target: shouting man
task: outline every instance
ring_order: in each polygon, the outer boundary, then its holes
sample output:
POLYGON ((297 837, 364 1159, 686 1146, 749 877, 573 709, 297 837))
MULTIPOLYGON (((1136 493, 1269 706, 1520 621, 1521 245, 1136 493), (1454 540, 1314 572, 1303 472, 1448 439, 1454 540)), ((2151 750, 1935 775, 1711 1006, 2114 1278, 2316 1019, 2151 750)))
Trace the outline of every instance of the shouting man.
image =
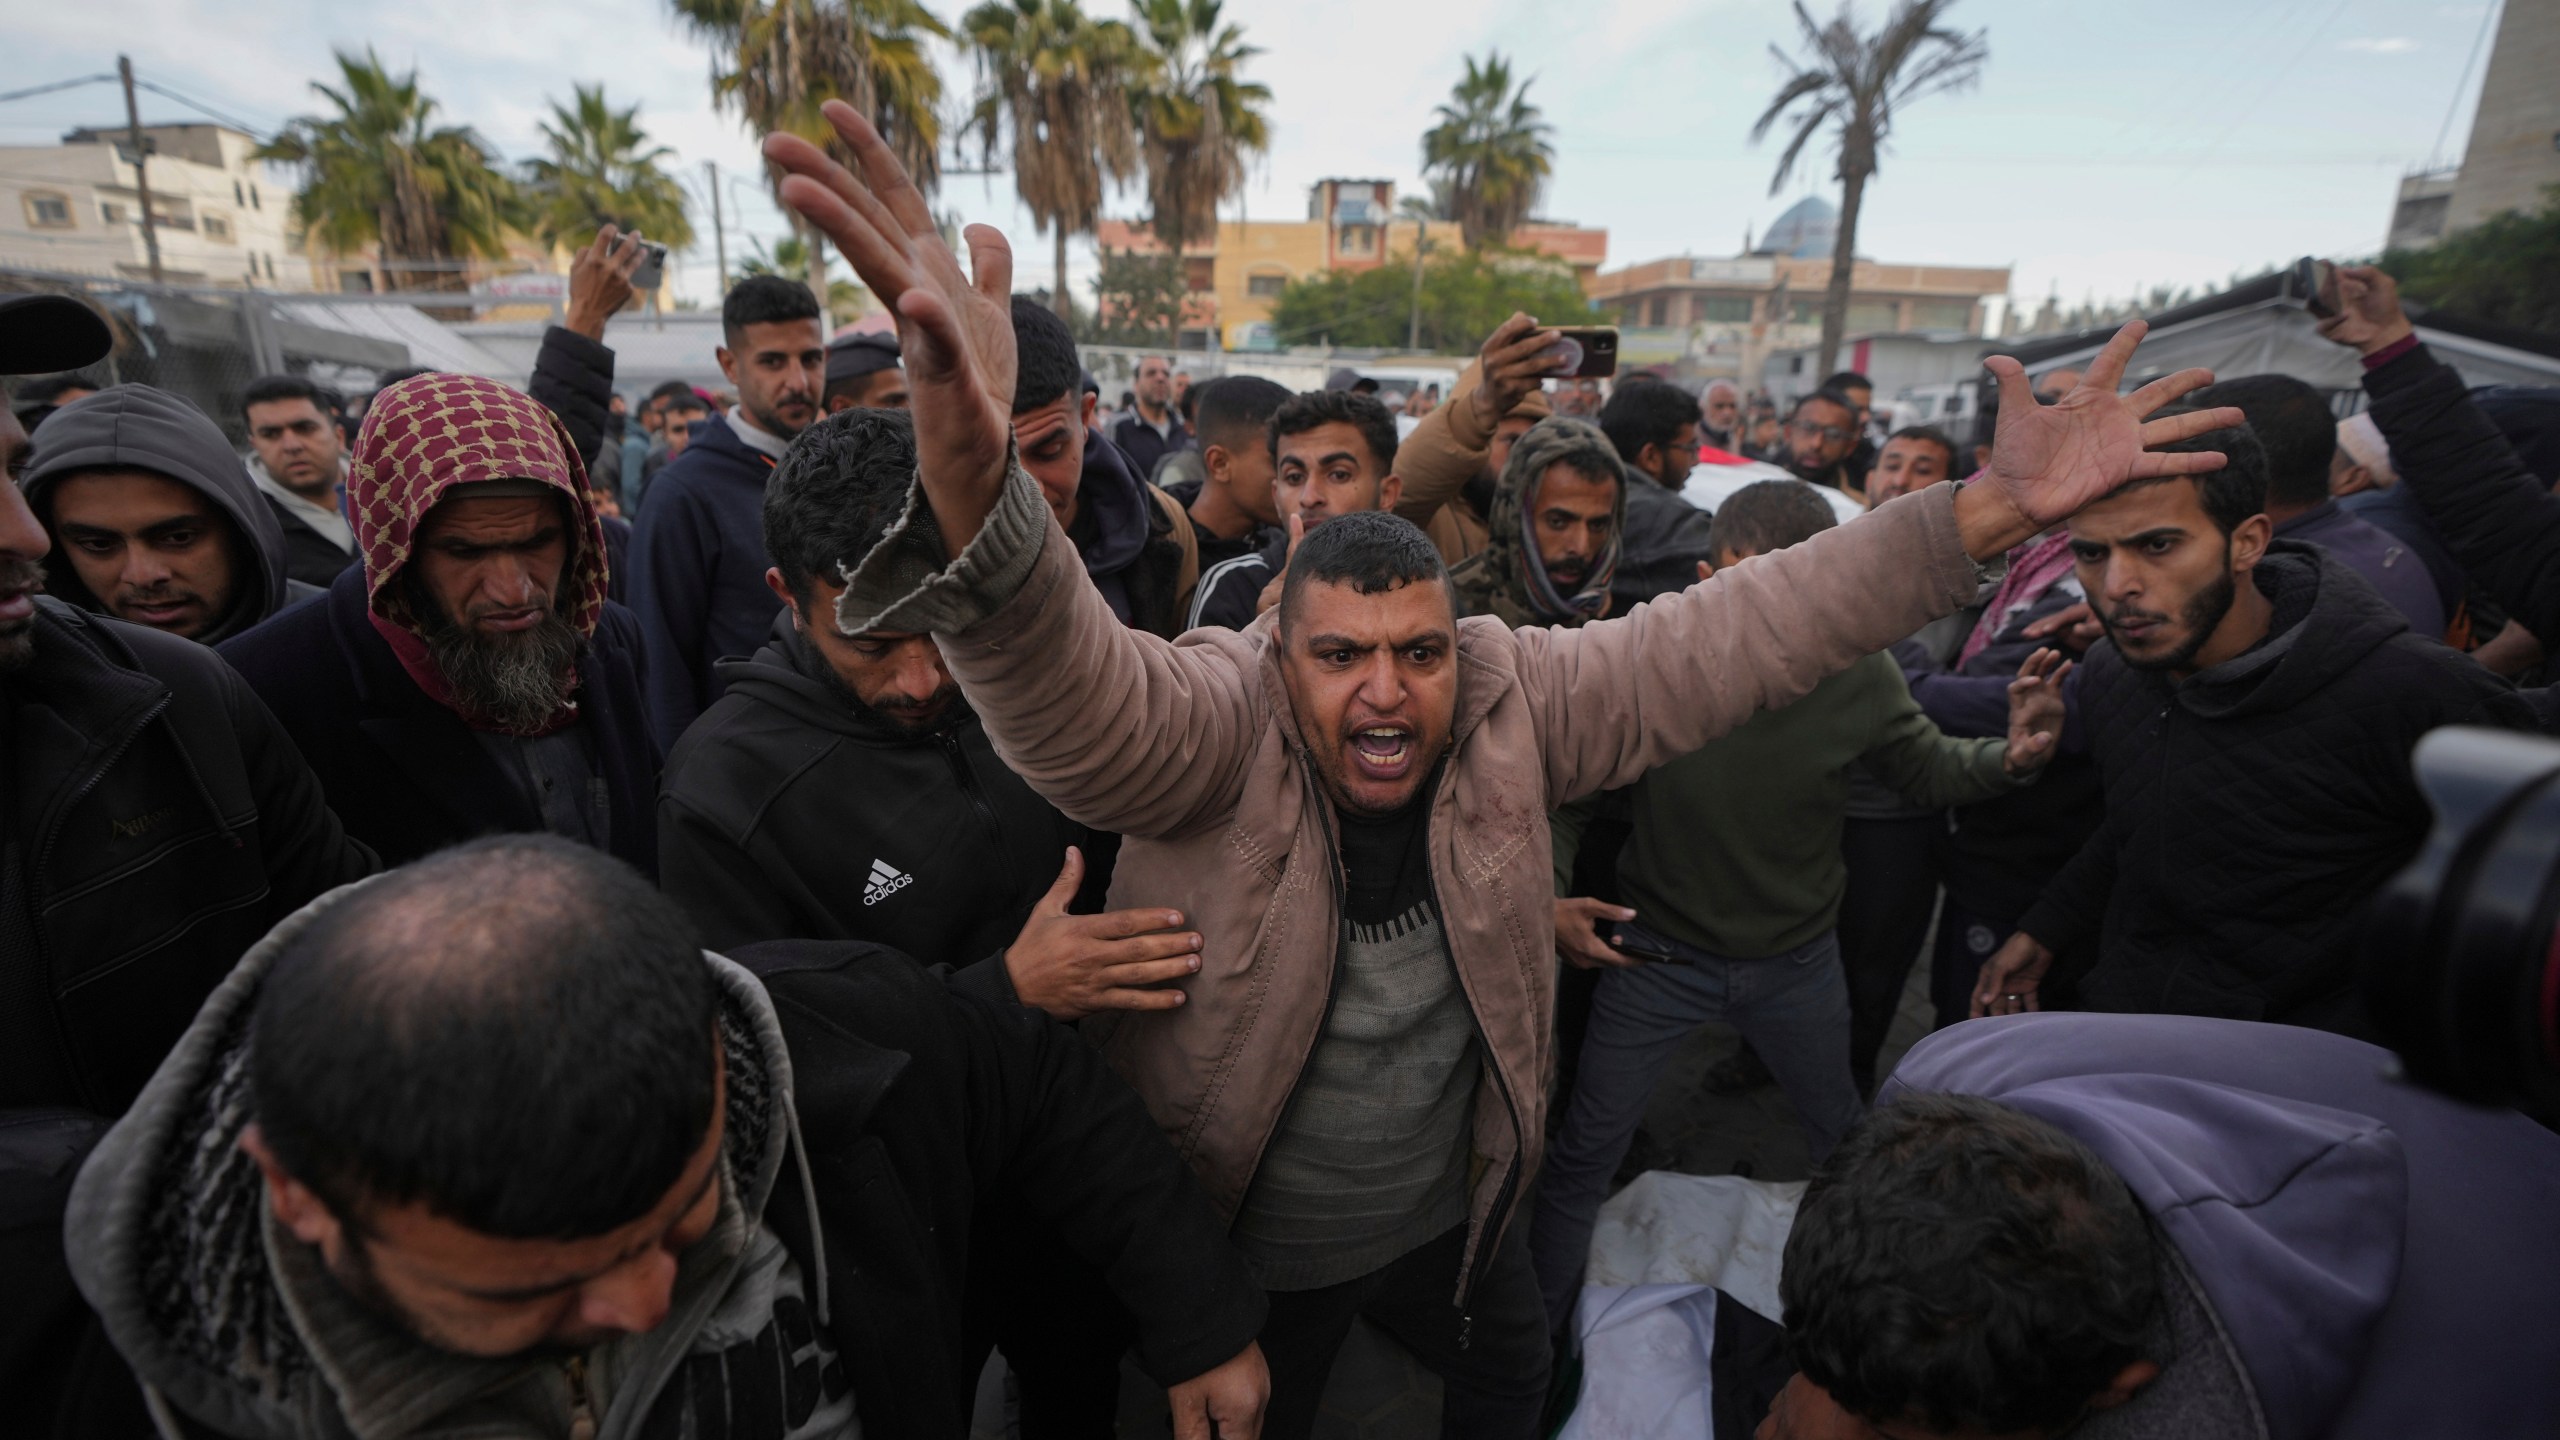
MULTIPOLYGON (((1389 513, 1332 519, 1299 544, 1272 621, 1165 643, 1115 623, 1009 447, 1011 251, 991 227, 971 227, 972 281, 879 133, 845 104, 825 111, 868 183, 795 135, 767 137, 786 200, 829 234, 899 321, 915 384, 920 500, 851 575, 838 628, 932 633, 962 691, 1023 778, 1075 820, 1124 833, 1113 897, 1181 909, 1204 943, 1181 1005, 1118 1017, 1102 1046, 1192 1164, 1274 1299, 1262 1342, 1274 1374, 1270 1436, 1305 1437, 1335 1351, 1354 1314, 1376 1319, 1443 1377, 1445 1435, 1535 1436, 1548 1385, 1544 1313, 1515 1214, 1541 1156, 1553 989, 1547 812, 1698 746, 1972 598, 1987 559, 2135 477, 2212 467, 2220 458, 2143 449, 2229 421, 2231 411, 2139 418, 2210 377, 2189 370, 2119 398, 2114 389, 2142 330, 2128 325, 2066 405, 2006 410, 2000 454, 1977 485, 1936 488, 1619 618, 1559 631, 1456 618, 1443 561, 1420 529, 1389 513)), ((2022 385, 2016 363, 1995 357, 2003 385, 2022 385)))

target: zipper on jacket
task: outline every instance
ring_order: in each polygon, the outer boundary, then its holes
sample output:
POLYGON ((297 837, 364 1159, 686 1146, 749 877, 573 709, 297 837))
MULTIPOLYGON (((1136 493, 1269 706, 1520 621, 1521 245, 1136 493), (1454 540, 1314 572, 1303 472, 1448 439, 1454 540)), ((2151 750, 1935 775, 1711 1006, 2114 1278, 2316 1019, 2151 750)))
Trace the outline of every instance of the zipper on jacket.
POLYGON ((587 1382, 585 1356, 575 1354, 563 1362, 563 1369, 570 1405, 569 1440, 595 1440, 598 1427, 587 1382))
MULTIPOLYGON (((1520 1171, 1518 1156, 1525 1148, 1525 1129, 1518 1106, 1508 1086, 1457 963, 1445 919, 1441 923, 1442 949, 1476 1034, 1484 1073, 1491 1078, 1514 1128, 1515 1154, 1506 1168, 1492 1208, 1488 1210, 1486 1228, 1474 1262, 1461 1277, 1456 1301, 1460 1312, 1459 1349, 1470 1348, 1472 1324, 1470 1304, 1474 1287, 1488 1270, 1499 1238, 1520 1171)), ((1426 814, 1426 889, 1437 918, 1446 914, 1438 900, 1436 883, 1431 877, 1428 862, 1428 814, 1426 814)), ((1470 1220, 1472 1224, 1472 1198, 1470 1194, 1470 1220)))
POLYGON ((1301 783, 1309 801, 1317 805, 1318 827, 1324 839, 1337 916, 1337 930, 1333 939, 1334 957, 1328 967, 1328 987, 1315 1038, 1298 1062, 1284 1105, 1261 1144, 1238 1200, 1239 1211, 1248 1196, 1271 1143, 1285 1127, 1286 1121, 1295 1105, 1306 1072, 1320 1043, 1338 996, 1342 972, 1340 930, 1343 906, 1347 903, 1347 876, 1332 827, 1330 803, 1312 779, 1311 758, 1302 747, 1299 752, 1301 783))
POLYGON ((1004 839, 1002 831, 962 747, 953 735, 946 733, 936 736, 936 743, 944 753, 958 781, 974 812, 1000 846, 1004 839))

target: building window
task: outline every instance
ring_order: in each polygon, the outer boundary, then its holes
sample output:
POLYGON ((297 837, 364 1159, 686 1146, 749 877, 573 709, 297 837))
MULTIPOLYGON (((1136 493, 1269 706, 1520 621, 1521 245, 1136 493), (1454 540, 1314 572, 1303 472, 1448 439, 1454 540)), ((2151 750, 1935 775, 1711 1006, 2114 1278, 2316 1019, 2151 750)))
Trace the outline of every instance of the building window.
POLYGON ((29 192, 23 197, 26 216, 30 227, 38 229, 69 229, 74 225, 69 199, 62 194, 50 192, 29 192))
POLYGON ((362 270, 352 270, 340 273, 340 288, 343 293, 358 294, 372 294, 375 289, 371 272, 362 270))
POLYGON ((100 204, 100 214, 102 223, 109 225, 119 225, 125 223, 128 218, 127 211, 121 203, 103 200, 100 204))
POLYGON ((1285 274, 1253 274, 1247 278, 1247 293, 1249 297, 1264 299, 1276 298, 1282 294, 1289 279, 1285 274))
POLYGON ((1342 228, 1339 232, 1339 247, 1341 252, 1347 254, 1364 254, 1373 253, 1376 247, 1375 231, 1364 225, 1355 225, 1342 228))
POLYGON ((1668 298, 1656 295, 1649 303, 1649 326, 1660 327, 1668 325, 1668 298))
POLYGON ((208 212, 201 217, 202 231, 208 239, 228 243, 233 242, 234 236, 230 220, 225 216, 208 212))
POLYGON ((276 271, 271 252, 263 257, 266 278, 271 282, 276 281, 276 271))
POLYGON ((238 178, 234 178, 232 183, 235 197, 235 205, 246 206, 247 203, 242 183, 238 178))
POLYGON ((1706 296, 1699 299, 1700 318, 1705 322, 1728 323, 1748 322, 1752 316, 1752 300, 1747 297, 1723 296, 1706 296))
POLYGON ((248 186, 250 207, 254 210, 262 210, 262 202, 257 184, 252 180, 248 186))

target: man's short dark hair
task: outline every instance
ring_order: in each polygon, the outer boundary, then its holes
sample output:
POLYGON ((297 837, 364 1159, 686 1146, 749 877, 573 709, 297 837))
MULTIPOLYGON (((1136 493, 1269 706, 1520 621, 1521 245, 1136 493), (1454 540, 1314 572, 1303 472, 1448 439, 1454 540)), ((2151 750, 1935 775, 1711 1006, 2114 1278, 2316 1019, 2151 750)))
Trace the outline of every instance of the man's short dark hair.
POLYGON ((2255 435, 2264 454, 2266 499, 2295 509, 2318 505, 2329 498, 2329 472, 2336 448, 2336 417, 2321 391, 2293 376, 2270 373, 2225 380, 2184 398, 2196 407, 2236 407, 2244 412, 2248 429, 2255 435))
POLYGON ((1854 389, 1863 389, 1872 392, 1874 388, 1872 380, 1862 373, 1850 369, 1833 374, 1822 382, 1821 389, 1837 392, 1844 392, 1854 389))
POLYGON ((709 1133, 714 1095, 716 987, 685 912, 626 865, 592 848, 545 835, 506 835, 442 851, 339 897, 285 943, 261 983, 249 1024, 254 1117, 281 1166, 361 1234, 374 1207, 419 1204, 468 1229, 500 1237, 570 1239, 598 1236, 640 1218, 663 1201, 709 1133))
POLYGON ((689 382, 679 379, 672 379, 659 384, 650 391, 645 402, 649 404, 695 395, 694 388, 689 382))
POLYGON ((1838 524, 1835 511, 1814 485, 1802 481, 1789 479, 1754 482, 1727 498, 1716 510, 1709 531, 1709 551, 1717 556, 1728 550, 1738 555, 1766 554, 1796 544, 1838 524))
POLYGON ((671 398, 662 413, 668 415, 683 413, 709 413, 714 407, 697 392, 688 388, 671 398))
POLYGON ((2148 1217, 2117 1174, 2077 1140, 2044 1122, 1980 1097, 1914 1094, 1880 1107, 1847 1135, 1810 1182, 1785 1249, 1779 1286, 1790 1345, 1803 1375, 1849 1412, 1874 1422, 1997 1433, 2062 1429, 2146 1349, 2160 1303, 2156 1242, 2148 1217))
POLYGON ((1950 476, 1962 476, 1968 467, 1962 469, 1955 440, 1940 428, 1928 425, 1913 425, 1894 431, 1888 438, 1887 445, 1896 441, 1909 440, 1936 446, 1944 451, 1950 476))
POLYGON ((1394 416, 1374 394, 1351 389, 1303 391, 1289 398, 1271 415, 1267 427, 1269 448, 1276 462, 1280 440, 1330 423, 1349 424, 1358 430, 1376 462, 1379 477, 1393 473, 1399 438, 1394 416))
POLYGON ((1817 402, 1830 404, 1847 411, 1854 418, 1859 408, 1856 402, 1840 391, 1826 386, 1796 399, 1787 411, 1786 418, 1791 421, 1807 406, 1817 402))
POLYGON ((1667 451, 1683 428, 1700 423, 1696 400, 1678 387, 1657 382, 1618 385, 1599 413, 1598 423, 1624 461, 1632 465, 1647 443, 1667 451))
POLYGON ((1017 348, 1017 376, 1011 413, 1017 416, 1049 404, 1081 388, 1083 370, 1071 331, 1054 311, 1030 297, 1016 295, 1011 298, 1011 316, 1017 348))
POLYGON ((1196 431, 1202 446, 1215 444, 1231 452, 1268 443, 1268 422, 1293 395, 1286 387, 1261 376, 1235 375, 1218 378, 1194 387, 1190 397, 1196 404, 1196 431))
POLYGON ((823 576, 833 583, 845 583, 839 571, 860 564, 904 511, 916 475, 916 447, 911 416, 905 411, 853 408, 811 424, 794 443, 765 486, 762 515, 764 542, 774 565, 805 612, 812 603, 811 579, 823 576))
POLYGON ((741 342, 746 327, 755 324, 815 320, 823 322, 823 314, 813 293, 805 283, 773 275, 748 275, 729 290, 722 305, 724 343, 734 350, 741 342))
POLYGON ((1419 527, 1390 511, 1354 511, 1332 518, 1306 534, 1286 567, 1279 609, 1284 628, 1295 611, 1297 599, 1306 583, 1342 584, 1362 595, 1375 595, 1409 584, 1447 580, 1447 567, 1438 549, 1419 527))
MULTIPOLYGON (((2182 481, 2197 485, 2202 508, 2224 536, 2229 536, 2241 523, 2265 511, 2268 495, 2266 454, 2259 441, 2247 426, 2210 431, 2195 437, 2148 448, 2157 453, 2221 452, 2226 458, 2223 468, 2203 475, 2171 476, 2133 481, 2116 493, 2155 485, 2182 481)), ((2190 407, 2182 406, 2151 417, 2182 413, 2190 407)))
POLYGON ((286 374, 273 374, 254 378, 242 392, 241 413, 245 423, 250 408, 257 405, 296 400, 309 400, 316 410, 326 413, 329 407, 324 403, 321 388, 305 377, 286 374))

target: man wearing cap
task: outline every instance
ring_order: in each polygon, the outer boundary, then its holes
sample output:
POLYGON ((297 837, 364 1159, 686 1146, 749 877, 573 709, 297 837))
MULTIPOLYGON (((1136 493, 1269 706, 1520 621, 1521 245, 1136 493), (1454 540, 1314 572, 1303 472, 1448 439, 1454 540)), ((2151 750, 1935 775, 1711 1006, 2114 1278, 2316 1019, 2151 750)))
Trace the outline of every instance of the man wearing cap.
MULTIPOLYGON (((373 858, 347 838, 282 729, 232 670, 203 646, 41 596, 49 538, 15 483, 0 485, 0 804, 0 1211, 10 1218, 0 1230, 0 1387, 12 1434, 145 1434, 151 1430, 131 1381, 111 1359, 63 1264, 58 1214, 78 1159, 138 1092, 218 982, 269 927, 319 894, 370 871, 373 858)), ((52 373, 97 363, 110 351, 109 330, 88 307, 61 295, 0 298, 0 374, 52 373)), ((30 442, 11 409, 0 407, 0 453, 14 482, 26 467, 30 442)))
POLYGON ((323 603, 299 607, 222 647, 228 658, 283 720, 350 830, 394 865, 484 833, 548 831, 604 849, 654 875, 658 753, 645 722, 639 624, 608 598, 601 525, 564 426, 525 394, 479 377, 435 373, 410 379, 378 396, 357 443, 348 485, 363 564, 338 576, 323 603))
POLYGON ((285 540, 279 523, 220 429, 189 401, 161 389, 130 383, 112 387, 65 406, 48 421, 21 483, 27 503, 46 527, 53 546, 45 561, 47 591, 82 608, 209 645, 243 632, 317 588, 288 581, 285 540))
POLYGON ((824 414, 831 415, 852 407, 906 410, 909 396, 898 341, 893 331, 844 336, 828 345, 823 403, 824 414))

